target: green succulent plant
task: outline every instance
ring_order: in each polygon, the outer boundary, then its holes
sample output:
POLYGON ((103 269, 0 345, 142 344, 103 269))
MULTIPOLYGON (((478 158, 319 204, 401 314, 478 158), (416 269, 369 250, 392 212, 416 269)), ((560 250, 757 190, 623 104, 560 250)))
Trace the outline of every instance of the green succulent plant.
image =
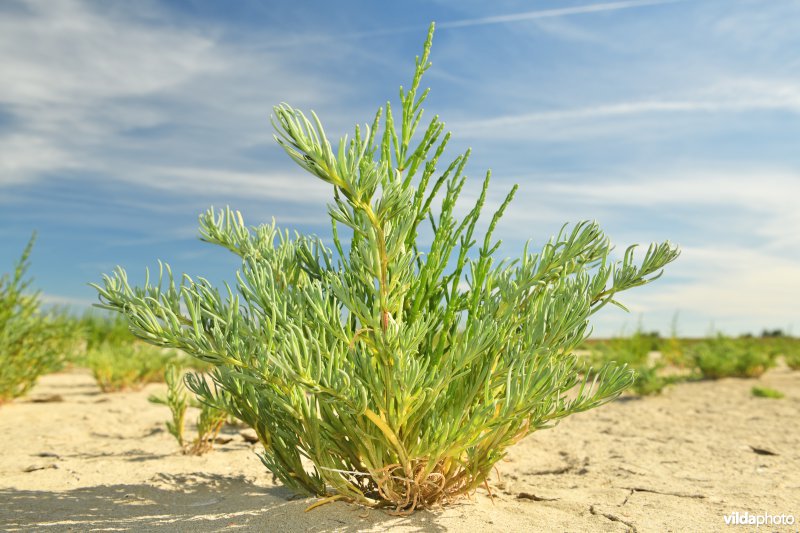
POLYGON ((635 392, 640 395, 660 394, 665 386, 669 384, 671 380, 661 375, 664 365, 662 361, 650 361, 649 355, 653 348, 654 339, 638 328, 630 337, 617 337, 592 345, 591 352, 591 359, 594 365, 599 366, 610 363, 625 365, 635 371, 635 380, 632 387, 635 392))
POLYGON ((129 342, 124 344, 104 343, 94 347, 75 362, 90 369, 98 385, 103 392, 115 392, 127 390, 139 390, 147 384, 164 381, 166 369, 169 363, 176 360, 178 356, 174 350, 165 351, 139 342, 129 342))
POLYGON ((262 462, 287 486, 307 494, 406 511, 450 501, 481 486, 509 446, 534 431, 550 427, 565 416, 597 407, 617 397, 634 379, 628 368, 610 364, 596 370, 585 368, 572 352, 588 335, 589 318, 625 290, 651 282, 679 253, 670 243, 652 244, 637 265, 631 246, 618 261, 611 260, 612 247, 596 223, 583 222, 564 228, 535 254, 526 246, 518 260, 498 260, 494 230, 517 188, 511 189, 480 237, 476 231, 491 177, 487 174, 476 203, 462 219, 455 215, 455 205, 464 187, 469 150, 445 164, 440 163, 450 137, 437 115, 418 136, 427 90, 420 91, 421 76, 429 67, 432 25, 409 90, 400 90, 400 112, 396 115, 389 103, 378 111, 370 127, 358 127, 334 149, 315 113, 310 117, 284 103, 273 109, 277 141, 302 168, 332 186, 331 218, 333 249, 327 248, 319 237, 293 234, 272 224, 248 227, 238 211, 212 209, 200 216, 200 237, 241 257, 236 286, 218 290, 206 280, 185 275, 177 283, 168 265, 161 265, 158 282, 134 289, 120 267, 97 286, 102 307, 126 314, 133 334, 150 343, 177 348, 212 365, 213 387, 206 380, 188 377, 191 390, 253 428, 264 447, 262 462), (431 225, 432 242, 422 249, 417 239, 423 222, 431 225))
POLYGON ((41 375, 60 369, 77 342, 77 337, 66 315, 57 311, 46 312, 42 310, 39 292, 28 292, 32 280, 26 278, 35 239, 35 234, 29 241, 16 265, 12 274, 6 274, 0 277, 0 404, 23 395, 31 389, 41 375))
POLYGON ((212 450, 214 442, 228 417, 227 411, 209 404, 198 401, 187 394, 183 379, 183 370, 178 363, 173 361, 166 367, 165 380, 167 387, 167 392, 166 396, 151 395, 148 400, 153 403, 165 405, 170 409, 172 419, 166 423, 168 432, 174 437, 185 454, 196 455, 201 455, 212 450), (197 421, 197 436, 190 444, 185 441, 185 424, 186 412, 190 406, 200 409, 197 421))
POLYGON ((775 354, 770 352, 769 347, 747 338, 735 339, 719 334, 716 336, 702 341, 689 347, 686 352, 702 378, 709 379, 718 379, 728 377, 758 377, 775 364, 775 354))
POLYGON ((785 397, 783 393, 775 389, 769 387, 761 386, 753 386, 751 389, 751 394, 755 397, 775 399, 781 399, 785 397))

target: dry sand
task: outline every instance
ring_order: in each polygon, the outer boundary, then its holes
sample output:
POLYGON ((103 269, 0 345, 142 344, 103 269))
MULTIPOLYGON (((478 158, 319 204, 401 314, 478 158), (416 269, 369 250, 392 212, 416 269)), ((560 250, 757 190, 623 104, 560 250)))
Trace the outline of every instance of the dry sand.
MULTIPOLYGON (((566 419, 558 427, 531 435, 509 451, 507 460, 499 464, 500 480, 492 476, 493 503, 483 489, 463 503, 402 518, 340 502, 303 512, 314 500, 296 498, 273 480, 256 455, 258 448, 246 443, 235 429, 228 432, 234 439, 202 457, 183 456, 164 427, 168 409, 147 402, 148 394, 164 391, 164 385, 151 385, 141 392, 102 394, 84 371, 45 376, 28 397, 0 408, 0 530, 15 531, 206 531, 227 530, 288 532, 299 531, 571 531, 752 531, 754 526, 725 526, 723 515, 734 511, 772 514, 791 513, 800 522, 800 374, 780 367, 757 380, 729 379, 676 385, 655 398, 627 399, 566 419), (786 392, 782 400, 753 398, 749 390, 757 382, 786 392), (42 402, 55 394, 61 401, 42 402)), ((758 531, 797 531, 797 526, 762 528, 758 531)))

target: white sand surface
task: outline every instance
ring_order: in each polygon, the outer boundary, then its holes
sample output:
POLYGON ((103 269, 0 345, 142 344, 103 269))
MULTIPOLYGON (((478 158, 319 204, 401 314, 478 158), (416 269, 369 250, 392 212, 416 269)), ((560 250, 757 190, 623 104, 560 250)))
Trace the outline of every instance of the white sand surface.
MULTIPOLYGON (((0 531, 264 531, 273 532, 372 531, 424 532, 561 531, 755 531, 755 527, 726 526, 722 516, 735 511, 772 514, 791 513, 800 523, 800 373, 778 367, 757 380, 728 379, 715 382, 684 383, 667 389, 663 395, 644 399, 626 398, 595 410, 565 419, 558 427, 533 434, 511 449, 490 482, 494 500, 483 490, 457 504, 400 517, 346 503, 331 503, 305 513, 313 499, 298 498, 274 481, 256 455, 260 448, 245 442, 236 428, 225 430, 233 440, 202 457, 182 455, 164 427, 169 409, 147 402, 148 395, 165 390, 163 385, 152 385, 139 392, 101 394, 88 373, 78 370, 43 377, 30 395, 0 408, 0 531), (782 400, 755 398, 749 392, 754 384, 766 385, 787 393, 782 400)), ((798 531, 799 524, 792 527, 763 528, 759 531, 798 531)))

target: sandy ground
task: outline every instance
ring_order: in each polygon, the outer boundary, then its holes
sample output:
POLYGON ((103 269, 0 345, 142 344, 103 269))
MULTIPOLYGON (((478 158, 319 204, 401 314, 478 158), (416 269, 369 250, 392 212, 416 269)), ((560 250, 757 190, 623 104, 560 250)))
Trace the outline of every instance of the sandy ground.
POLYGON ((153 385, 140 392, 101 394, 88 374, 81 371, 45 376, 29 396, 0 408, 0 531, 93 531, 102 530, 163 531, 391 531, 411 532, 434 531, 753 531, 755 526, 726 526, 722 516, 735 511, 762 514, 794 514, 795 526, 761 527, 758 531, 798 531, 800 511, 800 373, 778 367, 757 380, 729 380, 681 384, 667 389, 663 395, 644 399, 625 398, 604 407, 566 419, 558 427, 531 435, 512 449, 491 481, 494 501, 483 490, 459 504, 402 518, 338 501, 304 513, 313 500, 297 498, 275 482, 256 456, 258 449, 246 442, 235 428, 228 431, 233 440, 202 457, 182 456, 171 436, 164 429, 168 408, 147 402, 148 394, 164 391, 164 385, 153 385), (782 400, 753 398, 749 389, 757 382, 786 392, 782 400))

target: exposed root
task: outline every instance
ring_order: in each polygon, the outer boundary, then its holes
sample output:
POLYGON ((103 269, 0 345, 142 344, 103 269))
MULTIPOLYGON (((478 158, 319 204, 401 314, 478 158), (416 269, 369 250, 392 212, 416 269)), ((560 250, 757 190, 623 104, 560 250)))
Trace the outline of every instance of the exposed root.
POLYGON ((488 483, 488 480, 485 479, 483 483, 484 486, 493 504, 494 504, 494 495, 493 495, 488 483))
POLYGON ((432 506, 449 495, 446 478, 439 465, 431 472, 426 474, 427 463, 422 461, 413 466, 413 471, 409 477, 401 475, 404 471, 401 465, 397 464, 389 465, 373 473, 373 479, 377 486, 377 490, 381 498, 395 505, 394 513, 401 515, 411 514, 416 508, 432 506))
POLYGON ((463 497, 469 497, 482 483, 494 503, 494 496, 487 480, 479 473, 471 472, 459 465, 443 460, 432 466, 427 460, 416 460, 411 463, 410 472, 399 463, 391 464, 377 470, 369 472, 320 467, 324 470, 339 473, 354 490, 350 492, 327 497, 310 506, 307 511, 336 500, 342 500, 356 503, 372 508, 383 508, 389 515, 406 516, 419 509, 435 507, 450 503, 463 497))
POLYGON ((341 494, 337 494, 325 498, 318 501, 306 508, 304 512, 308 512, 316 508, 338 500, 347 498, 341 494))

